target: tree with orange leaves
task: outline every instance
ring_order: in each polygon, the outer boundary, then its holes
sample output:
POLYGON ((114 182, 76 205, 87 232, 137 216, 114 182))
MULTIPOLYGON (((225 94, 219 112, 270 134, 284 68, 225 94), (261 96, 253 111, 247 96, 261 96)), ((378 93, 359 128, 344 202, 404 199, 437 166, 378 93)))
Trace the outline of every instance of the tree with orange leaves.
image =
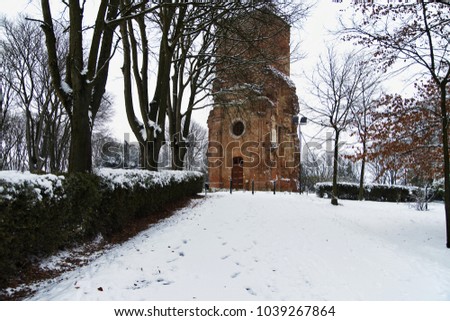
MULTIPOLYGON (((450 176, 449 117, 447 109, 447 103, 449 94, 448 87, 450 80, 450 27, 450 4, 445 1, 421 1, 411 3, 380 4, 364 3, 358 6, 352 17, 350 22, 342 21, 342 31, 345 35, 343 39, 374 49, 374 56, 373 60, 378 62, 381 69, 386 70, 396 65, 398 61, 405 62, 404 68, 417 70, 431 78, 430 86, 434 88, 436 105, 434 107, 439 110, 439 134, 441 138, 441 160, 443 169, 445 194, 446 232, 447 230, 446 245, 450 249, 450 176)), ((430 126, 435 123, 435 118, 430 118, 430 126)), ((419 117, 419 115, 411 115, 411 117, 419 117)))
MULTIPOLYGON (((417 93, 414 98, 403 98, 399 95, 385 95, 375 102, 376 108, 370 111, 373 122, 368 133, 371 145, 366 157, 371 161, 377 161, 382 167, 381 175, 388 171, 399 173, 406 170, 413 174, 416 181, 426 181, 444 177, 442 142, 440 134, 440 120, 442 116, 439 107, 439 96, 432 81, 416 84, 417 93)), ((447 108, 450 112, 450 104, 447 100, 447 108)))

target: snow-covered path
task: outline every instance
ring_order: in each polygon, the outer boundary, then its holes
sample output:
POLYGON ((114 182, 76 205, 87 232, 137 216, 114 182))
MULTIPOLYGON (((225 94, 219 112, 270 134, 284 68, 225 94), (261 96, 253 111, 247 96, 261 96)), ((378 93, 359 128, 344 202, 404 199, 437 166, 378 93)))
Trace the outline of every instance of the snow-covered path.
POLYGON ((195 200, 192 206, 141 233, 127 242, 108 251, 89 265, 68 273, 40 287, 32 300, 450 300, 450 251, 445 248, 444 234, 445 230, 443 206, 435 203, 429 212, 418 212, 403 204, 343 201, 343 206, 333 207, 329 202, 311 195, 258 193, 238 192, 231 195, 226 193, 209 194, 206 199, 195 200))

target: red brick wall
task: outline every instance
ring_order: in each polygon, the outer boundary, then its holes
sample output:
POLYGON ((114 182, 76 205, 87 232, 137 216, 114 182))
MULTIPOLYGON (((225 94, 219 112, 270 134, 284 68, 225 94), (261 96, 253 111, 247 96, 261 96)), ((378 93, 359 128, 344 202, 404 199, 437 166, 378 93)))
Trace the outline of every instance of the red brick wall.
POLYGON ((209 138, 210 142, 208 151, 209 169, 209 180, 211 188, 229 188, 229 180, 232 175, 233 157, 243 157, 243 186, 249 190, 253 179, 256 190, 272 190, 273 180, 277 180, 277 190, 296 190, 298 177, 299 155, 297 129, 291 118, 298 113, 298 100, 295 90, 290 81, 285 79, 289 76, 290 34, 289 26, 276 17, 264 16, 257 19, 246 19, 243 23, 239 22, 240 33, 249 33, 248 38, 254 36, 257 40, 250 44, 240 43, 234 38, 221 41, 218 53, 223 55, 241 53, 242 61, 254 59, 254 63, 236 66, 232 61, 224 60, 218 69, 217 76, 220 80, 213 86, 217 93, 214 107, 208 118, 209 138), (232 126, 235 121, 243 121, 246 131, 240 136, 233 135, 232 126), (273 130, 277 133, 276 145, 271 144, 273 130))

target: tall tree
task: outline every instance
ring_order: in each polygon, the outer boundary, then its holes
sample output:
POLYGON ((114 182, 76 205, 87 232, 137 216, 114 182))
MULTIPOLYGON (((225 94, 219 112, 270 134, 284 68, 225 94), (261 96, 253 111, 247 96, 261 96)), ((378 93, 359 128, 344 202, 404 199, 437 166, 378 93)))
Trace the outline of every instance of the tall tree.
POLYGON ((313 76, 309 78, 312 89, 312 93, 318 100, 318 106, 307 106, 314 116, 312 121, 324 127, 332 128, 334 135, 333 160, 333 194, 331 202, 334 206, 338 204, 337 197, 338 193, 337 186, 339 160, 340 137, 341 133, 347 129, 350 123, 351 115, 351 110, 355 108, 355 105, 361 94, 359 86, 361 80, 365 74, 365 65, 356 53, 348 53, 339 57, 333 49, 329 48, 325 57, 320 57, 320 60, 315 69, 313 76))
POLYGON ((23 125, 25 123, 22 115, 12 111, 14 103, 14 96, 13 89, 10 83, 7 79, 12 79, 13 77, 9 64, 5 63, 6 59, 4 50, 0 50, 0 59, 1 63, 0 68, 0 119, 0 170, 10 170, 14 169, 19 170, 23 170, 27 169, 25 150, 26 152, 26 144, 24 135, 25 129, 23 125))
POLYGON ((446 1, 421 1, 416 3, 374 4, 363 4, 357 8, 350 22, 342 21, 342 31, 346 40, 350 40, 367 47, 375 48, 375 59, 380 63, 380 67, 385 70, 391 67, 396 67, 395 62, 402 61, 406 63, 402 68, 415 70, 419 69, 422 74, 427 74, 432 80, 439 98, 439 106, 441 115, 442 159, 444 171, 445 202, 447 242, 447 248, 450 248, 450 162, 448 129, 449 125, 449 119, 446 107, 448 98, 447 85, 450 81, 450 40, 448 36, 450 32, 450 4, 446 1))
MULTIPOLYGON (((21 110, 24 116, 27 149, 28 169, 33 172, 46 171, 59 172, 65 169, 65 165, 59 160, 58 156, 68 143, 69 133, 61 134, 69 128, 66 114, 56 96, 51 84, 44 44, 42 40, 42 32, 37 24, 21 17, 13 22, 6 19, 1 19, 1 28, 5 37, 0 43, 0 53, 3 60, 4 68, 8 71, 5 82, 14 93, 11 102, 16 110, 21 110)), ((58 49, 61 54, 66 49, 62 40, 58 49)))
MULTIPOLYGON (((139 13, 130 21, 122 21, 120 25, 124 54, 124 62, 122 70, 124 75, 124 85, 125 105, 130 126, 140 145, 141 153, 141 167, 151 170, 157 170, 159 153, 165 140, 164 135, 169 92, 170 70, 174 48, 181 34, 186 6, 174 6, 170 3, 149 7, 143 2, 137 9, 139 13), (156 88, 152 99, 150 102, 149 81, 149 42, 147 36, 146 13, 154 11, 161 29, 158 59, 158 66, 156 80, 156 88), (133 102, 132 83, 132 75, 133 75, 138 93, 139 108, 141 121, 136 115, 133 102), (140 47, 142 52, 138 53, 140 47)), ((130 6, 132 2, 124 0, 121 3, 121 11, 130 6)))
MULTIPOLYGON (((195 20, 191 20, 191 23, 197 31, 193 33, 184 33, 174 51, 172 67, 171 86, 171 94, 167 111, 169 122, 169 130, 171 139, 172 159, 172 169, 179 170, 183 169, 185 164, 185 157, 188 150, 188 138, 192 128, 191 124, 192 114, 196 106, 200 104, 208 97, 209 93, 208 89, 212 83, 213 79, 214 69, 213 57, 214 53, 214 46, 213 23, 207 23, 205 27, 199 28, 195 26, 195 20)), ((202 16, 203 20, 212 19, 207 16, 202 16)), ((192 29, 187 24, 184 28, 192 29)), ((218 15, 212 11, 210 15, 218 15)))
POLYGON ((55 91, 63 104, 69 117, 71 126, 71 135, 69 165, 69 172, 92 172, 92 128, 102 100, 106 85, 111 58, 114 51, 114 31, 117 24, 115 20, 118 16, 119 0, 102 0, 99 5, 95 22, 91 29, 84 25, 84 13, 86 1, 72 0, 65 2, 69 13, 69 48, 66 58, 66 72, 65 77, 61 73, 61 69, 58 63, 57 36, 49 0, 41 0, 43 19, 41 26, 45 34, 50 73, 55 91), (85 45, 88 31, 91 32, 90 44, 87 51, 85 45))
MULTIPOLYGON (((358 199, 363 201, 364 195, 364 188, 368 146, 370 142, 369 132, 372 127, 373 120, 371 116, 371 111, 374 107, 374 100, 380 93, 380 85, 383 78, 379 75, 374 74, 370 67, 368 66, 362 70, 364 70, 358 85, 359 96, 356 102, 352 107, 351 112, 351 117, 350 126, 352 130, 352 134, 356 135, 360 144, 357 148, 355 156, 351 158, 361 161, 359 180, 359 192, 358 199)), ((366 64, 369 62, 360 62, 366 64)))

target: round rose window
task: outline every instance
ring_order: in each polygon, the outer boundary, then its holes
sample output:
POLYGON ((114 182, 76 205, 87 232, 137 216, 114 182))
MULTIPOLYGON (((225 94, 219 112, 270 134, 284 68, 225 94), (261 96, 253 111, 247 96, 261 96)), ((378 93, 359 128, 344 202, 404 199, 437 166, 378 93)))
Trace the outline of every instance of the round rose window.
POLYGON ((245 127, 244 123, 242 121, 238 120, 239 121, 235 121, 232 126, 232 131, 233 135, 237 136, 241 136, 244 133, 245 127))

